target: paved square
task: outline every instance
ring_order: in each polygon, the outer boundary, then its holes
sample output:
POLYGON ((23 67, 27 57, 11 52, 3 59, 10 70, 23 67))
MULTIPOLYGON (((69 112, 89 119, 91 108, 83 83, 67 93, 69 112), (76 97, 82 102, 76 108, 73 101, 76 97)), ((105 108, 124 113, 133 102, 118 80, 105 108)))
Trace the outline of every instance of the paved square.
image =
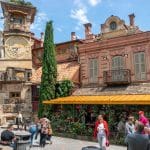
MULTIPOLYGON (((52 137, 53 144, 49 145, 51 144, 47 144, 45 148, 34 147, 30 149, 33 150, 80 150, 83 148, 81 147, 92 146, 98 146, 98 144, 94 142, 83 141, 79 140, 72 139, 59 137, 52 137)), ((126 150, 126 147, 117 146, 113 145, 109 145, 111 146, 106 150, 126 150)))

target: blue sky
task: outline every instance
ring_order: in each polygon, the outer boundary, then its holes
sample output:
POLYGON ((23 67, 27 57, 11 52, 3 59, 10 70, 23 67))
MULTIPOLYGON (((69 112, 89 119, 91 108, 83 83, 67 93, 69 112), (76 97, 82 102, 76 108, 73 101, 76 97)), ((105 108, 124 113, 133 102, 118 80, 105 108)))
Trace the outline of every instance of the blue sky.
MULTIPOLYGON (((137 26, 139 26, 140 29, 144 31, 150 30, 150 0, 27 0, 30 1, 36 8, 37 6, 37 13, 35 19, 35 21, 31 27, 31 29, 35 34, 38 37, 40 37, 40 32, 44 32, 45 28, 46 22, 50 20, 53 20, 54 33, 54 37, 55 43, 58 43, 71 40, 70 39, 70 34, 73 30, 79 38, 84 38, 84 29, 83 24, 88 22, 92 23, 92 32, 97 35, 100 31, 100 24, 103 24, 107 18, 113 15, 117 16, 124 20, 125 20, 126 24, 129 24, 129 20, 128 15, 132 13, 134 13, 136 17, 135 18, 135 22, 137 26)), ((1 28, 2 30, 2 19, 0 22, 1 28)))

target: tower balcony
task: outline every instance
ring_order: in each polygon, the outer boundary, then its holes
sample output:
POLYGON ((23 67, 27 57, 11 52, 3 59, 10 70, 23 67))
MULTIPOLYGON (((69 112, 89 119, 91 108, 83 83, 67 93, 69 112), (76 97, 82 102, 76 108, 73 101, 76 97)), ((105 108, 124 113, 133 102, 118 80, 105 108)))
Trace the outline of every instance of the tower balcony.
POLYGON ((5 82, 3 83, 10 82, 30 82, 31 73, 31 69, 18 68, 8 67, 6 71, 0 71, 0 82, 5 82))
POLYGON ((10 23, 10 30, 15 30, 26 31, 27 32, 29 30, 26 25, 18 23, 10 23))
POLYGON ((0 71, 0 81, 5 81, 6 79, 6 73, 2 71, 0 71))
POLYGON ((114 70, 104 71, 103 73, 104 83, 108 85, 115 85, 130 84, 131 82, 131 73, 129 69, 120 69, 118 70, 114 70))

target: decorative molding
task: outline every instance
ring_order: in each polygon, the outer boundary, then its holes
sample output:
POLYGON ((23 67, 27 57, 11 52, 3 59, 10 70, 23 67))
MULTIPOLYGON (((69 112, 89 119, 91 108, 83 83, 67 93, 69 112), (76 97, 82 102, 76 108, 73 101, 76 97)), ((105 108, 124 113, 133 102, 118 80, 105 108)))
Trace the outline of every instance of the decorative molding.
POLYGON ((141 52, 146 51, 147 47, 147 45, 141 45, 143 44, 139 45, 131 46, 133 52, 141 52))

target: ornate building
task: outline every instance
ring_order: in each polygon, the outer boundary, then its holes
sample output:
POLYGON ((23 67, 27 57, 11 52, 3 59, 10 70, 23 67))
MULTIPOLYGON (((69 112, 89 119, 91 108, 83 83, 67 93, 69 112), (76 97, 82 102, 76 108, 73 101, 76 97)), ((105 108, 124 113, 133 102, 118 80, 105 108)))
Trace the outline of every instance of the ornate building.
POLYGON ((150 77, 150 67, 148 63, 150 59, 150 31, 145 32, 141 31, 135 24, 135 15, 132 13, 129 17, 130 23, 129 25, 125 24, 125 21, 116 16, 111 16, 106 20, 104 24, 101 25, 101 32, 96 35, 92 34, 91 28, 92 24, 89 23, 84 25, 85 27, 85 38, 79 46, 79 57, 81 66, 80 70, 82 71, 80 75, 82 88, 78 90, 73 94, 78 95, 105 95, 109 94, 109 95, 117 93, 120 94, 139 94, 143 93, 147 94, 149 93, 150 77), (90 91, 92 87, 92 92, 90 91))
POLYGON ((4 21, 3 40, 0 40, 2 42, 0 52, 0 104, 1 108, 0 110, 1 118, 1 122, 5 122, 5 121, 13 119, 18 111, 22 111, 24 117, 31 115, 32 108, 31 105, 31 84, 30 79, 32 71, 32 58, 31 47, 33 43, 31 31, 30 33, 30 25, 33 23, 35 14, 36 12, 36 8, 31 6, 23 5, 16 4, 12 3, 1 2, 2 12, 3 10, 4 21))
POLYGON ((92 24, 90 23, 84 24, 85 30, 85 39, 80 40, 83 41, 78 44, 78 58, 80 66, 80 88, 76 89, 72 96, 60 98, 56 99, 52 101, 45 101, 44 104, 144 104, 150 104, 150 68, 149 64, 150 56, 150 31, 142 32, 135 24, 135 15, 130 13, 129 17, 130 23, 128 26, 125 21, 116 16, 111 16, 101 25, 99 34, 92 34, 92 24))

